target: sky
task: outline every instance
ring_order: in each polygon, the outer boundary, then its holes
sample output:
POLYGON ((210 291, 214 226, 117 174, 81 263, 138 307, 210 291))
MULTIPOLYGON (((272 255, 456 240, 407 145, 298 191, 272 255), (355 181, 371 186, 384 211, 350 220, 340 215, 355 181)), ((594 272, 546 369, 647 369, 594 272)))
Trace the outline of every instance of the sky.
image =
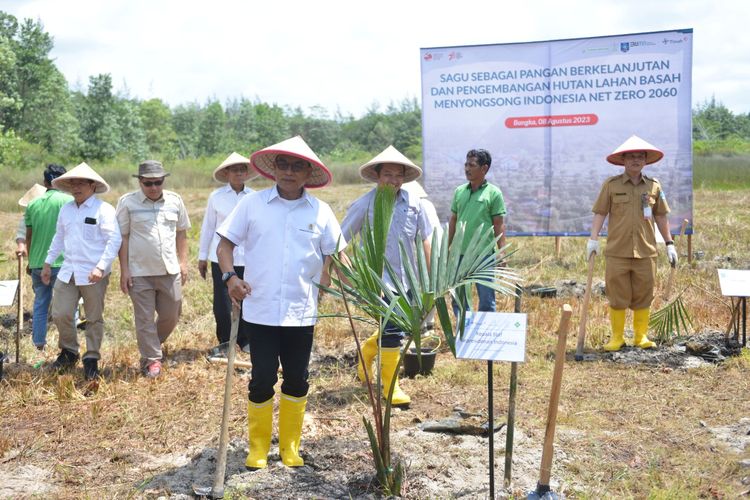
POLYGON ((420 48, 551 40, 693 28, 693 100, 694 106, 714 97, 735 113, 750 113, 750 38, 747 34, 750 11, 749 0, 596 0, 456 1, 379 0, 375 2, 341 1, 262 1, 216 0, 199 2, 187 0, 36 0, 22 1, 0 0, 0 9, 21 18, 39 19, 54 38, 53 58, 73 89, 86 90, 90 76, 110 72, 117 91, 142 99, 159 98, 172 105, 243 97, 294 108, 300 107, 307 113, 332 116, 336 113, 360 117, 369 109, 420 97, 420 48))

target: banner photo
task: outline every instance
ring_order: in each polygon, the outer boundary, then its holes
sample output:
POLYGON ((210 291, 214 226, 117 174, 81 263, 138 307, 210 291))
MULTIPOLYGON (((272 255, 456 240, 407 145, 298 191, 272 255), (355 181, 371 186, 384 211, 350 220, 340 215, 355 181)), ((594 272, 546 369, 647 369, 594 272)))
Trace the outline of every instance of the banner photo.
POLYGON ((691 115, 692 29, 670 31, 577 39, 511 44, 421 49, 424 185, 443 222, 448 220, 454 188, 466 182, 464 171, 465 154, 471 149, 487 149, 494 158, 486 179, 502 189, 508 212, 505 221, 508 236, 541 235, 569 236, 589 234, 593 216, 591 209, 605 178, 623 173, 623 168, 607 163, 605 157, 634 133, 666 153, 661 162, 645 167, 643 173, 660 181, 671 209, 670 222, 672 233, 678 233, 682 219, 692 220, 692 128, 691 115))

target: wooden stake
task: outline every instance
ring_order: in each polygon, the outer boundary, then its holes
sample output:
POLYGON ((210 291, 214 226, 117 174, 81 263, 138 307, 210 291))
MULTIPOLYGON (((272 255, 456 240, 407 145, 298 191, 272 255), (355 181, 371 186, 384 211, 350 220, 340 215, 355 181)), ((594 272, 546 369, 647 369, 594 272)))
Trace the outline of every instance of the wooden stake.
POLYGON ((539 485, 548 487, 550 480, 553 455, 553 446, 556 423, 565 358, 567 334, 572 313, 571 305, 565 304, 562 307, 562 313, 558 333, 558 340, 555 358, 555 364, 548 412, 547 425, 545 435, 540 473, 539 485))
MULTIPOLYGON (((233 366, 239 368, 244 368, 248 369, 252 368, 252 363, 247 361, 234 360, 233 366)), ((208 361, 212 363, 227 365, 229 359, 221 357, 208 357, 208 361)))
POLYGON ((561 254, 561 252, 562 238, 559 236, 555 236, 555 248, 556 258, 559 259, 561 254))

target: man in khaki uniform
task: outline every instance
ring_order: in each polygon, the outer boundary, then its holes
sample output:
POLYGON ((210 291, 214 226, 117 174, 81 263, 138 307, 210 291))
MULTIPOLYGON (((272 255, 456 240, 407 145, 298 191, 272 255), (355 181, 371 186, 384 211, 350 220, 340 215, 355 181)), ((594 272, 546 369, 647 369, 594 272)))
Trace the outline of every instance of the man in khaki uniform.
POLYGON ((654 295, 657 250, 654 226, 654 220, 665 242, 670 263, 675 266, 678 258, 671 235, 667 215, 670 211, 665 195, 658 180, 645 176, 641 172, 646 165, 658 162, 664 153, 645 141, 634 135, 607 157, 608 162, 625 167, 624 173, 608 178, 604 183, 592 210, 594 214, 590 239, 587 245, 587 261, 592 253, 599 253, 598 235, 606 218, 609 214, 607 242, 605 253, 606 259, 605 285, 610 307, 610 318, 612 333, 610 340, 603 348, 608 351, 619 351, 624 344, 624 326, 627 307, 633 310, 634 346, 645 349, 655 345, 647 336, 650 308, 654 295))
POLYGON ((139 174, 133 176, 139 179, 140 190, 121 196, 117 206, 117 217, 123 240, 119 255, 121 270, 120 286, 123 292, 129 294, 133 303, 137 341, 141 357, 141 368, 146 376, 154 378, 161 373, 162 346, 179 321, 182 298, 182 287, 187 279, 187 266, 188 248, 186 232, 191 226, 184 203, 178 194, 162 189, 168 174, 159 161, 147 160, 139 165, 139 174))

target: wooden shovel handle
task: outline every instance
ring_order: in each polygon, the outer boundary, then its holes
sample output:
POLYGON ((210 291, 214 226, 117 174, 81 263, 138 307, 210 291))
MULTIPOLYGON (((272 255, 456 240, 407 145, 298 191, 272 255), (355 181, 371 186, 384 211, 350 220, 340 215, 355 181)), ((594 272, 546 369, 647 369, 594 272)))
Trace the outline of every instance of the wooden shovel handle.
MULTIPOLYGON (((668 277, 667 284, 665 292, 663 296, 663 300, 669 300, 676 273, 676 265, 672 265, 668 277)), ((680 241, 682 240, 685 234, 687 226, 689 223, 688 219, 684 219, 681 224, 679 236, 680 236, 680 241)), ((677 241, 675 241, 675 247, 677 250, 677 241)))
POLYGON ((588 263, 588 267, 587 284, 585 292, 578 334, 576 354, 576 359, 580 359, 583 355, 587 325, 587 321, 589 305, 591 293, 594 264, 596 254, 595 252, 590 255, 588 263))

